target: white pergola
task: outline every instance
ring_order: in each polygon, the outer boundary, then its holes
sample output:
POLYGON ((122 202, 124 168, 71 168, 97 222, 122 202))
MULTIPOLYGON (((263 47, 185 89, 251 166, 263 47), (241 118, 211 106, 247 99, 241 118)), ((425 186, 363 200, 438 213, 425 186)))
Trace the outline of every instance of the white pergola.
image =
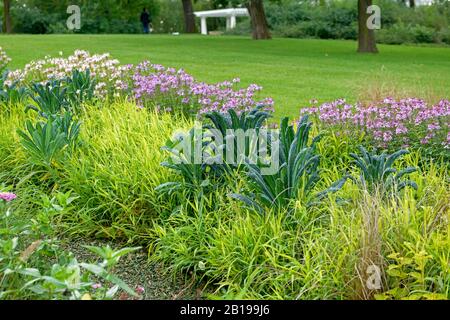
MULTIPOLYGON (((429 6, 433 4, 434 2, 434 0, 416 0, 415 2, 416 6, 429 6)), ((409 3, 408 4, 409 6, 409 3)))
POLYGON ((245 8, 231 8, 229 9, 212 10, 204 11, 200 11, 194 12, 194 16, 201 18, 201 34, 206 35, 208 34, 206 19, 209 17, 222 17, 226 18, 226 29, 232 29, 236 27, 236 17, 243 16, 249 16, 248 10, 245 8))

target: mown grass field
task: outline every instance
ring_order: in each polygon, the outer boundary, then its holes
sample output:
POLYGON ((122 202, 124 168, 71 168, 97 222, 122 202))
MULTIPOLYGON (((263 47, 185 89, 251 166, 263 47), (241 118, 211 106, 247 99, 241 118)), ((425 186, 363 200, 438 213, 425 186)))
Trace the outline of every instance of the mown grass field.
POLYGON ((139 35, 14 35, 12 36, 0 36, 0 44, 12 58, 11 69, 22 67, 29 61, 49 55, 56 56, 61 50, 66 57, 76 49, 85 49, 95 53, 109 52, 123 63, 137 63, 145 59, 168 66, 183 68, 201 81, 216 82, 240 77, 244 85, 256 83, 264 87, 263 94, 274 98, 276 103, 277 116, 297 116, 299 108, 308 104, 310 99, 316 98, 321 102, 328 101, 343 97, 353 102, 357 100, 374 100, 386 95, 405 96, 413 96, 434 100, 450 97, 450 47, 424 47, 379 45, 380 55, 363 55, 356 53, 356 43, 352 41, 277 39, 270 41, 253 41, 244 37, 221 37, 153 35, 149 36, 139 35))

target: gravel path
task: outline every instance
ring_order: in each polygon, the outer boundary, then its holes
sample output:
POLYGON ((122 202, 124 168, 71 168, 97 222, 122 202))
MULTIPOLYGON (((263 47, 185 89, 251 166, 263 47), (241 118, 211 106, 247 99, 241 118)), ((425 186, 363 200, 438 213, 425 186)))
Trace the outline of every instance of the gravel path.
MULTIPOLYGON (((172 276, 164 273, 163 267, 159 264, 149 263, 147 257, 147 253, 144 249, 129 254, 122 257, 118 265, 116 266, 114 274, 118 276, 123 280, 132 288, 136 288, 141 285, 145 290, 142 296, 142 300, 168 300, 199 299, 201 295, 199 290, 197 290, 182 277, 176 279, 172 276)), ((118 243, 97 240, 91 241, 84 239, 70 239, 72 240, 63 242, 62 246, 66 251, 71 251, 80 262, 93 262, 98 261, 97 256, 82 246, 84 245, 105 246, 109 244, 112 248, 122 248, 126 246, 118 243)), ((128 299, 127 295, 123 293, 117 299, 128 299)))

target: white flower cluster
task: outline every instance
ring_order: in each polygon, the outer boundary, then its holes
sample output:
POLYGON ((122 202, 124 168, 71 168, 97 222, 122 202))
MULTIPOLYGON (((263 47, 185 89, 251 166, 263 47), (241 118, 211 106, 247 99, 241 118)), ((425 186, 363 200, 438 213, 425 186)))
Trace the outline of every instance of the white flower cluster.
POLYGON ((6 68, 6 67, 11 60, 11 58, 9 58, 4 50, 0 46, 0 71, 1 71, 6 68))
POLYGON ((52 79, 56 80, 65 78, 71 75, 75 69, 82 72, 88 69, 93 77, 96 77, 97 83, 95 94, 99 96, 105 96, 109 90, 115 91, 115 82, 121 79, 124 74, 129 68, 126 66, 121 66, 119 61, 111 58, 109 53, 92 55, 88 52, 83 50, 76 50, 73 55, 66 58, 62 57, 45 57, 44 59, 30 62, 24 68, 13 71, 9 74, 6 85, 9 85, 16 81, 23 84, 27 84, 33 82, 39 82, 44 83, 52 79))

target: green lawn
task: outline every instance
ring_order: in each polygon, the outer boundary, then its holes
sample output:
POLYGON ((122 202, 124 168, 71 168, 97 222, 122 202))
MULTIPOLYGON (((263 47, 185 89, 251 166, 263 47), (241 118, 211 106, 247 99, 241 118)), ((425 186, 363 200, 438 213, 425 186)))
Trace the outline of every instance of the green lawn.
POLYGON ((352 41, 277 39, 270 41, 253 41, 244 37, 206 37, 202 36, 132 35, 15 35, 13 36, 0 36, 0 44, 13 59, 12 68, 21 67, 30 60, 40 58, 46 55, 55 55, 62 50, 66 56, 75 49, 85 49, 96 53, 109 52, 123 63, 136 63, 145 59, 168 66, 183 68, 200 80, 213 82, 240 77, 244 84, 256 83, 264 87, 264 95, 274 97, 279 116, 284 113, 296 117, 299 108, 313 98, 325 101, 345 97, 353 102, 357 99, 375 97, 390 93, 397 95, 407 95, 428 98, 448 98, 450 94, 450 48, 379 45, 380 55, 364 55, 355 53, 356 43, 352 41))

